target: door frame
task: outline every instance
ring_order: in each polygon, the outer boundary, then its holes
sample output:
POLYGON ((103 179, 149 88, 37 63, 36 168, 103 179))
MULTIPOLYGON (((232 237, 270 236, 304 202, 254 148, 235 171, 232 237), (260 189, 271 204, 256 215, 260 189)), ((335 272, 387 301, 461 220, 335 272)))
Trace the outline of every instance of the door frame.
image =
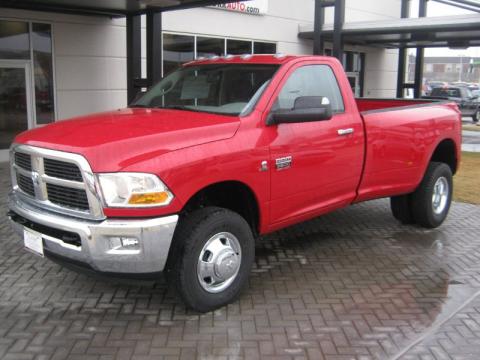
MULTIPOLYGON (((27 114, 27 124, 29 130, 35 127, 34 95, 33 81, 31 67, 31 60, 0 60, 0 68, 9 68, 24 69, 25 75, 26 106, 27 114)), ((9 160, 9 149, 0 149, 0 162, 4 162, 9 160)))
POLYGON ((355 78, 355 88, 354 97, 360 97, 361 97, 361 92, 362 94, 361 88, 360 73, 358 72, 347 72, 346 74, 347 78, 355 78), (357 95, 357 90, 358 92, 358 96, 357 95))

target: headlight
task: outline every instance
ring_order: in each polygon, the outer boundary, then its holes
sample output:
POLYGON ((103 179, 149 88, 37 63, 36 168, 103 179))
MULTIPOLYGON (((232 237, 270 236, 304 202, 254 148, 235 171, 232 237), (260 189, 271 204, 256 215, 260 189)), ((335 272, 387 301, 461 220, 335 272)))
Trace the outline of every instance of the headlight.
POLYGON ((142 207, 165 206, 171 203, 174 197, 164 183, 156 176, 152 174, 138 173, 113 173, 109 174, 97 174, 105 204, 109 207, 142 207))

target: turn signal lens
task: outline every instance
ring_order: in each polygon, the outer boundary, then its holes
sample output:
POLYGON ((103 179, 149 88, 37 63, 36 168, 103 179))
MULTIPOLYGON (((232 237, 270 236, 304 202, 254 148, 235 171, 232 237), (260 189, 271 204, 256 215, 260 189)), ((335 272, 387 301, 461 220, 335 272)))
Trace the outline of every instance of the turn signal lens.
POLYGON ((140 194, 133 194, 130 198, 128 203, 131 205, 151 205, 162 204, 166 203, 169 199, 170 195, 165 190, 164 192, 160 192, 140 194))

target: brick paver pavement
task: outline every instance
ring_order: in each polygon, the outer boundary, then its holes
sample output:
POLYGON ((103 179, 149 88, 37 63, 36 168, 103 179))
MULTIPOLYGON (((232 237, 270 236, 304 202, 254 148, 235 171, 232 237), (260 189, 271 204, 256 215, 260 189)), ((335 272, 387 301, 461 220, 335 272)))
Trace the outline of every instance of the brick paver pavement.
POLYGON ((175 294, 162 282, 141 282, 102 279, 81 275, 24 251, 20 240, 14 237, 5 218, 5 200, 9 181, 6 165, 0 166, 0 358, 5 359, 191 359, 371 359, 404 358, 409 359, 480 358, 480 298, 475 296, 480 289, 480 207, 454 203, 449 219, 440 229, 428 230, 398 224, 391 216, 387 199, 358 205, 270 235, 258 241, 256 261, 248 287, 238 301, 217 311, 202 315, 186 310, 175 294))

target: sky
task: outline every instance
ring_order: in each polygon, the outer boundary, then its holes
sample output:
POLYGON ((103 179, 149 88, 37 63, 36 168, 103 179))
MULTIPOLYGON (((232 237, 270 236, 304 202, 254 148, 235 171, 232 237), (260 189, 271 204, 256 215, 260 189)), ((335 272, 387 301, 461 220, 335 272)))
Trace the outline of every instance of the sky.
MULTIPOLYGON (((428 1, 428 5, 427 16, 446 16, 468 14, 474 14, 474 12, 451 6, 446 5, 433 1, 428 1)), ((470 47, 472 48, 458 50, 454 50, 446 48, 438 48, 426 49, 426 56, 465 56, 469 57, 472 56, 476 57, 480 57, 480 47, 470 47)), ((417 17, 418 13, 418 0, 411 0, 411 17, 417 17)), ((480 3, 478 0, 476 2, 480 3)))

